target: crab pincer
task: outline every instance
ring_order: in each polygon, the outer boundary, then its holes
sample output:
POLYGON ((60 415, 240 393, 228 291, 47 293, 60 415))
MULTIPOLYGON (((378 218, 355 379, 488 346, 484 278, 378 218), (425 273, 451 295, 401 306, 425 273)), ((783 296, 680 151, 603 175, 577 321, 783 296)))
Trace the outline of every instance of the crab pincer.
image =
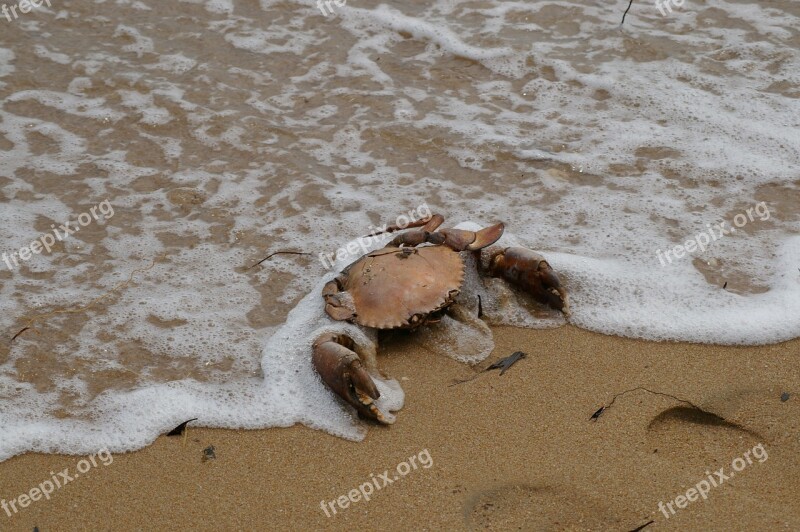
POLYGON ((503 249, 490 250, 490 256, 489 273, 495 277, 500 277, 522 288, 538 301, 563 312, 568 317, 570 313, 567 294, 558 276, 543 256, 526 248, 518 247, 511 247, 503 249))
POLYGON ((374 402, 381 396, 378 390, 354 349, 353 341, 348 336, 332 334, 325 334, 316 339, 313 345, 312 363, 317 372, 328 387, 352 406, 364 416, 384 424, 392 424, 395 420, 390 416, 386 416, 374 402))

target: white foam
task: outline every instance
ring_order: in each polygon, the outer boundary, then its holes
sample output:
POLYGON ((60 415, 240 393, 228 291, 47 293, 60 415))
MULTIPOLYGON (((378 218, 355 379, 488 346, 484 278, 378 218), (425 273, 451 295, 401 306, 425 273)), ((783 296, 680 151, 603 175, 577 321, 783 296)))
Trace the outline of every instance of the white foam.
POLYGON ((66 65, 71 63, 71 59, 67 54, 59 53, 50 50, 42 45, 36 45, 33 50, 36 55, 43 58, 48 59, 59 64, 66 65))
MULTIPOLYGON (((6 77, 15 72, 15 67, 13 64, 15 57, 15 55, 13 51, 7 48, 0 48, 0 78, 6 77)), ((0 88, 4 88, 6 84, 4 82, 0 82, 0 88)))
POLYGON ((137 92, 136 91, 118 91, 122 99, 121 104, 126 107, 134 109, 140 113, 142 123, 148 125, 161 125, 169 123, 172 119, 170 114, 165 108, 154 105, 153 95, 149 94, 145 95, 137 92))
POLYGON ((689 267, 672 269, 642 269, 616 259, 593 259, 557 253, 548 255, 550 263, 571 281, 573 314, 570 321, 575 325, 600 332, 653 340, 676 340, 706 343, 749 345, 774 343, 796 338, 800 329, 800 277, 796 266, 800 257, 800 236, 788 240, 775 261, 770 291, 762 294, 744 295, 729 292, 707 282, 700 274, 689 267))
POLYGON ((33 100, 43 105, 55 108, 64 112, 83 117, 87 117, 100 120, 108 120, 115 121, 122 117, 122 113, 113 111, 104 105, 106 100, 99 98, 82 98, 71 94, 45 90, 27 90, 14 93, 7 98, 8 103, 29 100, 33 100))
POLYGON ((205 7, 209 12, 216 13, 225 14, 229 14, 233 13, 234 9, 233 0, 208 0, 205 5, 205 7))
POLYGON ((124 41, 133 41, 122 46, 122 50, 126 52, 133 52, 139 57, 146 53, 150 53, 154 51, 154 43, 152 38, 145 36, 137 29, 133 27, 119 24, 113 36, 124 41))

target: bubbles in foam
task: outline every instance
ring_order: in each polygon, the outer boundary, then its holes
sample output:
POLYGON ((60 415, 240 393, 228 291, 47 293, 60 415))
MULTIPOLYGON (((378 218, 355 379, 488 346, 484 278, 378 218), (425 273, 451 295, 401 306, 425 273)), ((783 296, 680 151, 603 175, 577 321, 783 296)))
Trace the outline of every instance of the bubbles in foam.
MULTIPOLYGON (((15 57, 15 55, 13 51, 7 48, 0 48, 0 78, 6 77, 14 72, 15 68, 13 64, 15 57)), ((4 87, 6 83, 0 82, 0 88, 4 87)))
POLYGON ((117 27, 113 37, 122 39, 131 43, 122 45, 122 51, 135 53, 139 57, 146 53, 150 53, 154 51, 154 46, 153 39, 145 36, 137 29, 133 27, 120 24, 117 27))

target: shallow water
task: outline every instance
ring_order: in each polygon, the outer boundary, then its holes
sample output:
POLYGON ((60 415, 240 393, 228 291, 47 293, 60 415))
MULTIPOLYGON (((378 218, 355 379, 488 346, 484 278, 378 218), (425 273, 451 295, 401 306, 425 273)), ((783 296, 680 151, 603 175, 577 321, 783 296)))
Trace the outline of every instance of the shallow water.
POLYGON ((327 253, 425 203, 451 223, 504 221, 520 243, 545 253, 571 290, 574 325, 600 332, 658 340, 751 344, 776 342, 800 336, 800 6, 795 2, 688 2, 665 17, 649 2, 635 2, 621 29, 625 1, 588 6, 578 2, 399 2, 377 5, 351 0, 325 17, 313 2, 231 1, 52 2, 50 6, 0 24, 0 244, 12 268, 0 261, 0 427, 0 460, 27 450, 85 452, 106 444, 116 451, 137 448, 190 416, 212 426, 257 427, 303 423, 356 439, 364 430, 317 382, 305 353, 321 320, 316 292, 287 322, 287 315, 326 273, 316 254, 327 253), (26 260, 9 257, 68 221, 81 230, 26 260), (691 240, 707 249, 680 258, 663 252, 691 240), (248 269, 269 253, 280 250, 307 251, 313 256, 281 255, 248 269), (735 232, 719 237, 713 226, 724 220, 735 232), (75 220, 108 201, 85 226, 75 220))

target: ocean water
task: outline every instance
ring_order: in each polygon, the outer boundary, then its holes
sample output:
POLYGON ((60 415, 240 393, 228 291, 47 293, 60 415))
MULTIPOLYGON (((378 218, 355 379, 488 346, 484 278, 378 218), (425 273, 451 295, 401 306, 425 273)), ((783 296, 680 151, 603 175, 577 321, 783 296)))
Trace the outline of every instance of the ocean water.
MULTIPOLYGON (((332 274, 317 258, 424 204, 447 217, 447 224, 506 222, 506 241, 537 249, 560 272, 571 295, 572 325, 604 333, 646 339, 748 345, 780 342, 800 335, 800 4, 794 1, 687 1, 663 16, 651 1, 635 1, 623 26, 619 26, 626 2, 444 0, 380 3, 352 0, 322 12, 314 1, 215 0, 83 2, 55 0, 32 12, 0 15, 0 254, 0 460, 27 451, 90 453, 104 446, 115 452, 138 449, 187 418, 205 426, 249 428, 303 424, 356 440, 368 430, 323 387, 310 366, 310 345, 318 333, 335 328, 349 332, 364 346, 376 341, 373 333, 325 319, 318 290, 332 274), (312 255, 277 255, 253 268, 267 254, 281 250, 312 255)), ((514 299, 502 286, 469 277, 463 292, 469 303, 484 290, 493 322, 532 327, 559 326, 563 319, 514 299)), ((420 332, 441 350, 470 363, 485 357, 493 345, 489 334, 473 326, 465 343, 457 322, 420 332)), ((403 404, 399 385, 391 380, 380 383, 391 409, 403 404)))

